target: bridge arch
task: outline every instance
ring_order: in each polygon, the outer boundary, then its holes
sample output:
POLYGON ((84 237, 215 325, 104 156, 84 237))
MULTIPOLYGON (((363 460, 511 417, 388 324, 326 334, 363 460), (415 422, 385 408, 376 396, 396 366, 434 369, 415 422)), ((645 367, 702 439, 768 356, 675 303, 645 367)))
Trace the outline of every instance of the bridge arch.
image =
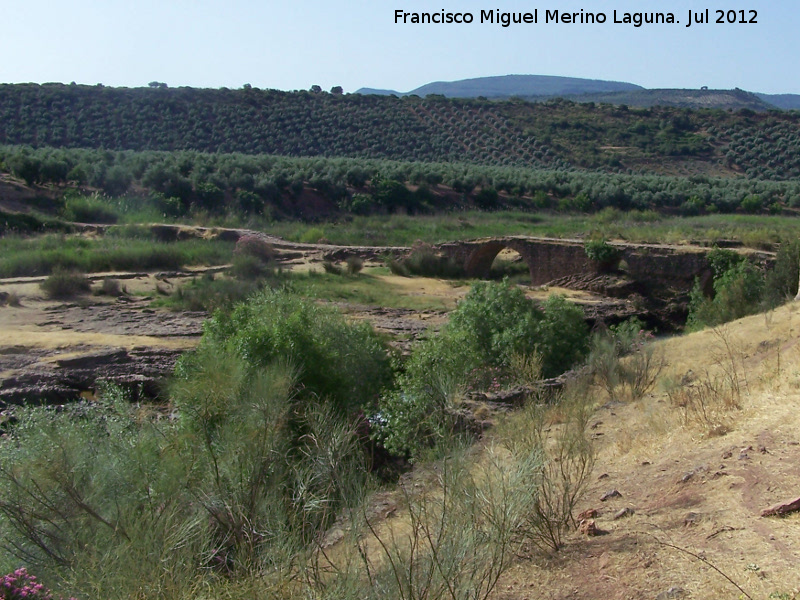
POLYGON ((532 274, 530 258, 526 252, 511 240, 498 239, 487 242, 478 246, 475 250, 470 253, 465 262, 464 269, 467 276, 476 278, 485 279, 489 278, 492 266, 498 255, 505 249, 509 249, 518 253, 528 268, 528 272, 532 274))

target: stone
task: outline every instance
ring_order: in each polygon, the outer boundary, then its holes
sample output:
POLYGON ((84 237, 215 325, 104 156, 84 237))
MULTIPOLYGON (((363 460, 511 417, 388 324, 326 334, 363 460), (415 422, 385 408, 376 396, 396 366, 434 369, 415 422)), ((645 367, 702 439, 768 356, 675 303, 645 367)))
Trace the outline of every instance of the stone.
POLYGON ((779 503, 761 511, 761 517, 776 516, 780 516, 795 512, 800 511, 800 497, 796 498, 797 499, 779 503))
POLYGON ((690 512, 685 515, 684 521, 684 526, 688 526, 687 527, 696 525, 701 519, 703 517, 698 513, 694 512, 690 512))
POLYGON ((618 490, 612 489, 603 494, 600 498, 600 501, 604 502, 610 499, 615 498, 621 498, 622 494, 618 490))
POLYGON ((626 507, 614 514, 613 519, 617 520, 635 515, 635 510, 630 507, 626 507))
POLYGON ((663 591, 656 596, 656 600, 670 600, 682 597, 686 595, 686 590, 680 587, 676 586, 672 586, 667 590, 663 591))

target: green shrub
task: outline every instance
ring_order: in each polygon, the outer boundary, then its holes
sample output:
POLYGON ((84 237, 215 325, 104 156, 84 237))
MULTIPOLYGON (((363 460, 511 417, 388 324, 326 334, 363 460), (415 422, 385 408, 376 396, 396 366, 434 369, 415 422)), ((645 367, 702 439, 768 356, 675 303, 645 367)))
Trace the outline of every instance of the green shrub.
POLYGON ((72 271, 56 270, 41 283, 40 286, 47 296, 54 299, 65 299, 73 297, 77 295, 89 292, 91 286, 89 280, 83 274, 72 271))
POLYGON ((98 403, 66 405, 57 411, 45 408, 19 409, 0 442, 0 530, 4 539, 5 562, 22 560, 65 588, 104 598, 183 597, 188 591, 211 587, 220 576, 232 582, 257 576, 264 595, 273 598, 297 569, 302 555, 316 551, 310 541, 319 539, 341 510, 361 502, 368 479, 355 428, 328 406, 312 401, 299 406, 292 400, 299 389, 297 369, 281 359, 255 372, 239 355, 208 345, 183 361, 172 386, 173 418, 166 419, 133 404, 117 390, 106 391, 98 403))
POLYGON ((383 395, 376 421, 379 427, 378 437, 390 452, 418 457, 428 449, 453 439, 458 433, 459 417, 456 410, 456 402, 469 383, 488 389, 494 382, 515 377, 510 368, 520 365, 519 356, 540 357, 542 374, 549 377, 562 373, 584 358, 588 349, 588 333, 582 310, 559 296, 552 296, 540 307, 526 298, 523 290, 506 282, 477 282, 451 315, 448 323, 440 333, 414 346, 404 372, 398 378, 396 391, 383 395), (480 377, 486 368, 493 369, 490 378, 480 377))
POLYGON ((117 213, 112 207, 107 199, 95 194, 91 196, 81 197, 70 197, 66 199, 61 214, 65 220, 84 223, 116 223, 119 217, 117 213))
POLYGON ((743 198, 740 205, 743 211, 749 214, 753 214, 761 212, 763 207, 763 203, 761 198, 757 195, 749 195, 743 198))
POLYGON ((795 297, 798 292, 798 281, 800 277, 800 271, 798 262, 800 258, 800 241, 794 240, 781 244, 777 253, 774 268, 767 273, 765 285, 765 300, 767 307, 775 307, 795 297))
POLYGON ((719 278, 725 273, 745 260, 744 256, 732 250, 721 248, 715 246, 707 255, 707 260, 712 269, 713 273, 715 279, 719 278))
POLYGON ((164 305, 175 310, 203 311, 210 312, 217 310, 229 310, 237 303, 241 302, 261 288, 260 281, 248 279, 216 278, 210 273, 181 286, 170 296, 160 302, 164 305))
POLYGON ((599 269, 604 271, 613 270, 619 262, 622 253, 620 249, 611 245, 606 240, 591 240, 586 242, 584 247, 587 257, 597 265, 599 269))
POLYGON ((306 392, 330 401, 344 414, 350 414, 374 403, 390 376, 388 356, 385 349, 368 324, 349 324, 336 309, 321 306, 311 301, 300 299, 284 291, 266 290, 255 295, 247 302, 239 305, 229 314, 218 313, 206 323, 201 348, 212 346, 229 348, 244 360, 251 369, 258 369, 279 359, 292 362, 300 370, 299 381, 306 392))
POLYGON ((325 260, 322 264, 324 271, 329 274, 338 275, 342 275, 343 272, 341 267, 329 260, 325 260))
POLYGON ((423 243, 416 243, 412 248, 410 252, 401 262, 406 271, 410 274, 425 277, 454 278, 459 278, 464 276, 463 266, 459 264, 450 257, 442 255, 436 252, 431 245, 423 243))
POLYGON ((299 239, 300 242, 304 243, 308 243, 315 244, 320 242, 325 236, 324 229, 320 227, 312 227, 303 232, 299 239))
POLYGON ((255 281, 272 275, 275 271, 272 264, 263 262, 259 257, 244 254, 234 255, 230 273, 237 278, 246 281, 255 281))
POLYGON ((728 322, 758 312, 763 306, 765 290, 765 276, 751 261, 742 260, 724 271, 713 280, 714 298, 706 298, 697 281, 691 293, 687 326, 691 331, 728 322))

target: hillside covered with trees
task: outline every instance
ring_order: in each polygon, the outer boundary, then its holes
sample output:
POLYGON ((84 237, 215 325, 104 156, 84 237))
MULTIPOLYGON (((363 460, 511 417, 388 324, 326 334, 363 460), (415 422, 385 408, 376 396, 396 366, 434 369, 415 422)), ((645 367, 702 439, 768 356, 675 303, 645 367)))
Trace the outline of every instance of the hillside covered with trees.
POLYGON ((800 114, 781 112, 698 110, 669 107, 636 108, 559 100, 542 103, 464 99, 347 95, 339 93, 261 90, 247 86, 239 90, 153 87, 133 88, 52 84, 0 85, 0 140, 2 144, 115 150, 229 152, 305 157, 320 156, 427 162, 457 162, 495 166, 558 169, 585 169, 642 174, 737 176, 779 180, 800 176, 800 114))

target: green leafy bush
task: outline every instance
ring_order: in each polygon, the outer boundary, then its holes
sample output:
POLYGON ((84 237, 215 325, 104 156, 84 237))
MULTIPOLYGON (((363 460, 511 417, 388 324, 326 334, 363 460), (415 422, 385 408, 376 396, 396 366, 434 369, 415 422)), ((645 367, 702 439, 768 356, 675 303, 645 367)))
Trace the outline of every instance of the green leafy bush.
POLYGON ((291 361, 299 370, 299 382, 306 392, 331 401, 344 415, 356 412, 373 403, 390 377, 389 360, 385 349, 368 324, 349 324, 337 310, 298 298, 285 291, 275 290, 264 290, 238 306, 229 314, 218 313, 206 323, 201 348, 212 346, 229 349, 243 359, 250 368, 257 369, 278 360, 291 361))
POLYGON ((91 196, 68 197, 65 201, 64 206, 61 212, 61 216, 66 220, 83 223, 116 223, 120 217, 111 205, 109 200, 95 194, 91 196))
POLYGON ((691 331, 728 322, 758 312, 763 306, 765 290, 765 274, 748 260, 741 260, 716 276, 713 283, 714 294, 713 298, 707 298, 703 293, 697 281, 691 293, 687 326, 691 331))
POLYGON ((582 310, 559 296, 551 296, 541 307, 526 298, 523 290, 505 281, 501 283, 477 282, 451 315, 448 325, 438 334, 416 345, 398 380, 396 390, 382 397, 377 420, 380 438, 389 451, 417 456, 425 450, 451 438, 458 431, 455 404, 468 382, 489 382, 513 375, 510 370, 513 365, 518 365, 520 356, 541 357, 542 374, 547 377, 562 373, 584 358, 588 349, 588 333, 582 310), (475 375, 486 367, 496 369, 489 381, 475 375))
POLYGON ((781 244, 776 255, 775 264, 772 270, 768 272, 765 284, 765 299, 767 307, 775 307, 795 297, 798 292, 798 281, 800 277, 799 261, 800 257, 800 241, 795 239, 781 244))
POLYGON ((611 245, 605 240, 591 240, 586 242, 584 247, 587 257, 597 265, 600 270, 613 270, 618 263, 621 257, 621 250, 611 245))

